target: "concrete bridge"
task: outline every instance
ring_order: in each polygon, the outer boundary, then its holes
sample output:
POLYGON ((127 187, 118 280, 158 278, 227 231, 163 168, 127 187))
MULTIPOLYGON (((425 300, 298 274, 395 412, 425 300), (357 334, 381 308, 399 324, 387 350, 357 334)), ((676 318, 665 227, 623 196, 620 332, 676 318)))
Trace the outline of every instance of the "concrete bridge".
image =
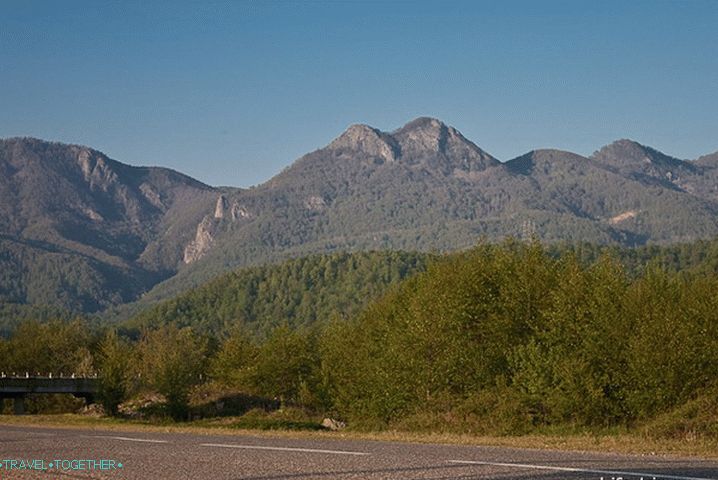
POLYGON ((0 374, 0 401, 11 397, 14 401, 14 414, 24 414, 24 398, 30 394, 71 394, 79 398, 84 398, 88 404, 93 402, 97 391, 97 376, 89 377, 77 377, 73 375, 69 377, 47 376, 28 376, 19 376, 0 374))

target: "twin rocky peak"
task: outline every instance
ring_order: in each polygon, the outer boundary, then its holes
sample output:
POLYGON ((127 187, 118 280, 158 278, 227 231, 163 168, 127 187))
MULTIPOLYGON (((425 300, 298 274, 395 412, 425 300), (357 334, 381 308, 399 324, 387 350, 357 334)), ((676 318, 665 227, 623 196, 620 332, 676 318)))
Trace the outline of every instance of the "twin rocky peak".
POLYGON ((358 152, 391 162, 404 160, 410 162, 427 155, 439 155, 449 159, 460 159, 464 170, 482 170, 488 167, 498 165, 500 162, 467 139, 457 130, 433 118, 421 117, 390 133, 383 132, 367 125, 359 124, 352 125, 341 135, 328 145, 328 149, 337 151, 358 152))

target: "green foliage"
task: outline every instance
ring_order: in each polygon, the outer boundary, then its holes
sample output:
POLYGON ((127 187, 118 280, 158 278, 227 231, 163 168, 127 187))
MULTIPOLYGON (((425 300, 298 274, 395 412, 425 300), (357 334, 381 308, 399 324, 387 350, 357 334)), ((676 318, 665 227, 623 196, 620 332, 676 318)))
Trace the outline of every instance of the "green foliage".
POLYGON ((159 280, 160 276, 135 267, 126 267, 105 263, 87 255, 54 247, 42 242, 30 242, 6 238, 0 234, 0 329, 12 327, 11 321, 16 317, 8 309, 32 308, 34 314, 49 312, 55 316, 69 312, 73 314, 95 313, 119 303, 131 301, 141 292, 159 280))
POLYGON ((552 275, 546 267, 547 259, 537 246, 508 244, 504 247, 484 246, 431 265, 426 273, 418 275, 369 308, 354 322, 334 326, 325 335, 323 360, 326 373, 330 378, 336 408, 356 418, 374 417, 385 423, 415 408, 429 408, 448 395, 463 399, 472 392, 494 384, 497 377, 507 371, 509 350, 527 338, 540 306, 546 302, 540 288, 552 275))
POLYGON ((237 325, 232 330, 228 337, 223 341, 221 347, 211 360, 210 367, 210 374, 213 379, 228 387, 245 388, 251 386, 259 350, 251 336, 242 325, 237 325))
MULTIPOLYGON (((14 374, 22 376, 26 374, 32 375, 87 375, 94 374, 95 370, 93 355, 95 336, 86 323, 77 319, 72 321, 53 320, 45 323, 28 320, 19 323, 8 340, 0 340, 0 371, 10 375, 14 374)), ((30 413, 45 413, 64 412, 76 410, 83 402, 68 395, 31 395, 26 402, 26 411, 30 413)))
POLYGON ((309 390, 313 386, 314 378, 314 367, 317 363, 313 341, 309 335, 291 330, 288 326, 284 325, 274 329, 259 349, 252 378, 253 387, 257 394, 280 399, 281 404, 298 402, 302 393, 309 390))
POLYGON ((635 319, 634 332, 630 337, 627 371, 630 382, 627 400, 634 414, 640 418, 647 418, 690 399, 694 394, 717 380, 718 364, 718 300, 715 294, 718 288, 718 279, 714 276, 689 280, 657 270, 650 270, 646 276, 635 283, 629 293, 628 302, 631 309, 631 318, 635 319))
POLYGON ((204 373, 207 355, 207 341, 200 338, 189 328, 178 328, 172 324, 150 331, 145 331, 137 347, 137 353, 138 369, 147 387, 154 389, 166 398, 168 413, 175 419, 185 419, 188 411, 188 398, 191 388, 199 383, 204 373))
MULTIPOLYGON (((23 322, 32 321, 46 322, 50 320, 59 320, 68 321, 77 317, 66 310, 59 308, 47 306, 38 306, 26 304, 8 303, 0 303, 0 337, 9 337, 16 328, 23 322)), ((87 322, 87 318, 82 318, 87 322)))
POLYGON ((514 349, 515 384, 531 396, 541 410, 550 412, 550 420, 578 422, 583 424, 610 423, 625 417, 623 397, 625 379, 627 343, 631 330, 631 324, 625 321, 622 302, 626 287, 625 277, 620 267, 609 258, 603 258, 589 269, 583 269, 571 258, 558 268, 557 283, 549 294, 550 306, 543 312, 543 317, 530 342, 514 349))
POLYGON ((93 336, 84 323, 79 320, 68 322, 56 320, 45 323, 30 321, 23 322, 15 329, 11 338, 1 343, 0 370, 11 373, 23 374, 27 373, 34 375, 38 373, 46 375, 51 373, 57 375, 61 373, 67 375, 74 373, 80 375, 93 373, 94 369, 91 351, 94 341, 93 336))
POLYGON ((395 284, 417 271, 422 271, 430 257, 422 254, 395 252, 374 252, 368 253, 318 255, 287 261, 280 264, 246 268, 220 277, 197 289, 188 292, 141 313, 124 324, 129 330, 172 323, 181 326, 191 326, 198 331, 221 335, 238 324, 256 336, 261 336, 285 322, 294 329, 325 322, 334 315, 348 317, 357 313, 367 302, 383 293, 388 286, 395 284))
POLYGON ((718 311, 714 293, 718 285, 715 277, 670 273, 656 268, 632 280, 616 259, 603 255, 587 267, 572 254, 556 258, 538 246, 510 243, 499 246, 484 245, 437 263, 402 284, 351 321, 332 324, 324 332, 321 343, 321 375, 327 385, 334 411, 356 425, 415 427, 441 421, 458 431, 470 424, 483 433, 489 425, 495 433, 522 432, 537 425, 554 424, 608 426, 645 420, 688 401, 695 393, 718 383, 718 311))
POLYGON ((114 329, 109 331, 99 345, 97 354, 99 374, 98 396, 107 414, 114 416, 118 414, 118 405, 127 399, 131 370, 131 359, 132 349, 128 342, 119 337, 114 329))
POLYGON ((213 379, 228 387, 241 390, 247 393, 279 400, 281 405, 298 403, 310 407, 316 407, 320 404, 317 367, 319 363, 315 335, 307 332, 294 331, 285 324, 272 330, 264 342, 257 345, 242 327, 236 327, 222 343, 221 347, 211 360, 210 372, 213 379))
POLYGON ((691 399, 669 410, 649 419, 641 429, 643 434, 652 437, 684 440, 690 442, 694 441, 698 438, 718 438, 718 389, 714 388, 699 392, 691 399))
POLYGON ((718 274, 718 239, 700 240, 694 242, 665 245, 650 245, 631 248, 627 248, 616 245, 602 245, 591 243, 555 244, 546 247, 551 256, 558 257, 571 253, 578 259, 583 266, 587 266, 595 262, 602 256, 606 255, 618 260, 631 278, 641 277, 654 267, 670 272, 680 272, 684 274, 713 275, 718 274))
MULTIPOLYGON (((428 262, 427 257, 398 254, 368 254, 317 256, 276 266, 239 271, 162 306, 146 316, 141 340, 128 346, 111 333, 98 346, 81 322, 22 323, 8 340, 0 341, 2 368, 89 371, 95 363, 108 383, 109 412, 125 394, 120 387, 126 359, 133 358, 145 388, 164 395, 171 416, 185 419, 189 392, 207 370, 215 401, 205 396, 202 408, 193 412, 219 412, 225 400, 243 409, 297 408, 311 416, 323 414, 346 420, 355 428, 387 428, 513 434, 544 428, 631 428, 639 424, 661 436, 714 435, 715 404, 712 400, 718 381, 718 276, 711 265, 713 255, 706 246, 625 252, 585 246, 563 250, 547 249, 536 243, 505 242, 499 245, 486 244, 428 262), (191 329, 195 322, 200 332, 221 332, 210 340, 191 329), (357 292, 375 297, 357 298, 357 292)), ((291 426, 280 414, 255 412, 242 421, 247 425, 291 426)))

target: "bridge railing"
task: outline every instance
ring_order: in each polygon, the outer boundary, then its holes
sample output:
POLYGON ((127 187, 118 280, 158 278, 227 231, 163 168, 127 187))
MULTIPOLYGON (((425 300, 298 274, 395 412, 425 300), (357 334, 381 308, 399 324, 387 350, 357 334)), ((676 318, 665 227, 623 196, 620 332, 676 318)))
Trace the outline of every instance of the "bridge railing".
POLYGON ((17 376, 0 375, 0 399, 12 399, 14 403, 14 413, 19 414, 24 413, 24 400, 27 395, 40 394, 68 394, 85 399, 88 404, 92 402, 97 392, 97 376, 87 377, 70 376, 66 377, 38 376, 30 376, 28 372, 25 376, 17 376))
POLYGON ((51 379, 55 378, 68 379, 79 379, 83 378, 94 379, 98 378, 98 373, 94 372, 89 374, 83 374, 69 373, 69 374, 49 372, 45 374, 38 372, 32 374, 29 372, 20 373, 14 372, 4 372, 0 372, 0 378, 40 378, 51 379))

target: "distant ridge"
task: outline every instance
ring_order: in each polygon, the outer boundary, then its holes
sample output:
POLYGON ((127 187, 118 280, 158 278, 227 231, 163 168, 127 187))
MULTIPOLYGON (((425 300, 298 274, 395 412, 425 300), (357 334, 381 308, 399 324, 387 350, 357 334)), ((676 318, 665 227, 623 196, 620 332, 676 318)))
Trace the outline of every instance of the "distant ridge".
POLYGON ((455 130, 434 117, 420 117, 389 133, 360 123, 349 127, 325 147, 304 155, 269 181, 251 189, 211 187, 172 170, 153 167, 133 167, 113 160, 91 148, 26 138, 0 140, 0 294, 0 303, 19 305, 49 305, 91 313, 140 299, 143 304, 171 296, 229 269, 315 253, 345 250, 396 250, 443 251, 467 248, 482 238, 493 240, 520 235, 527 221, 545 242, 580 241, 634 245, 688 241, 718 235, 718 152, 693 161, 680 160, 626 138, 602 147, 589 157, 558 150, 536 150, 503 163, 455 130))

